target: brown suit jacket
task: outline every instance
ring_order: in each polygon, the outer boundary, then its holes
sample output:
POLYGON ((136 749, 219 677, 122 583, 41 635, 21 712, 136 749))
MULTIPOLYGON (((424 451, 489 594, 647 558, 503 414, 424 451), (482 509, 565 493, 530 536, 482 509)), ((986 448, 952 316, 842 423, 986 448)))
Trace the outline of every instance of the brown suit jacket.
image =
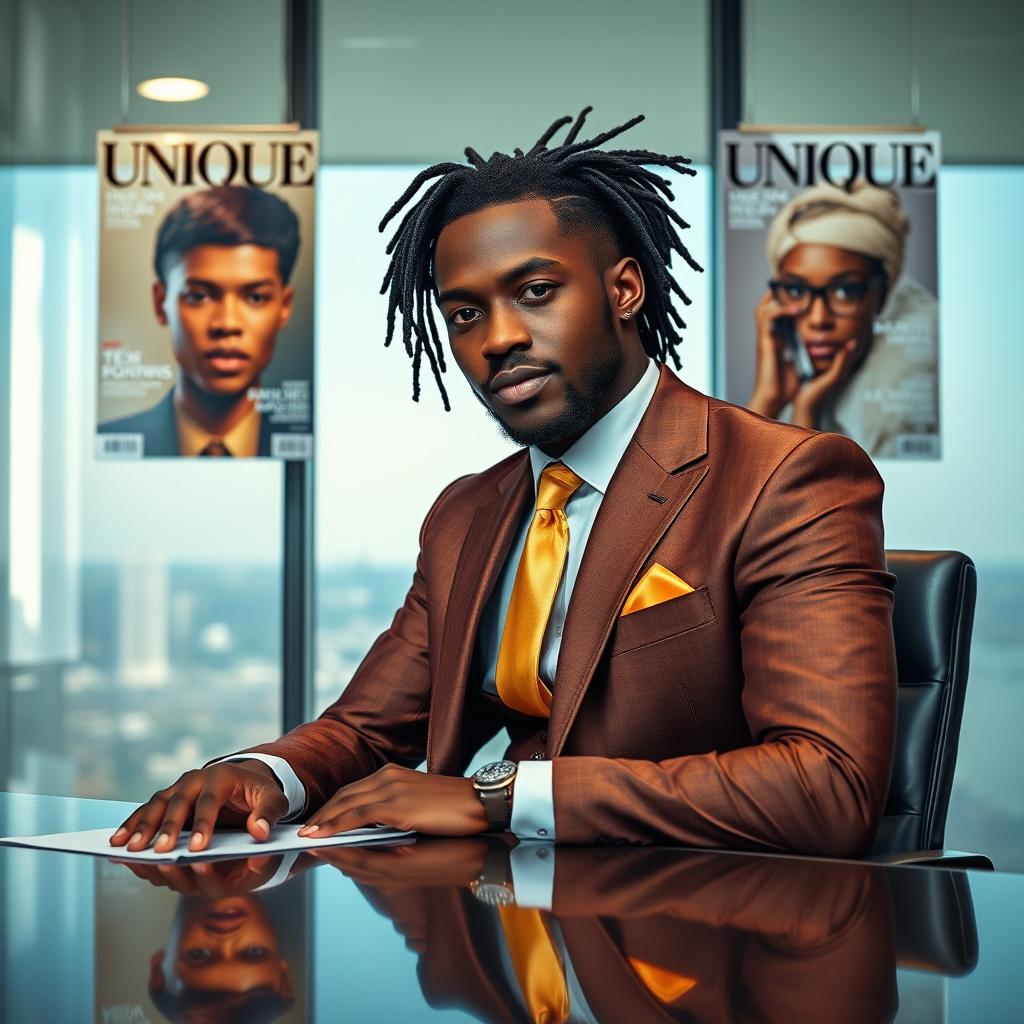
MULTIPOLYGON (((892 1020, 898 1007, 892 908, 885 872, 873 866, 775 858, 750 858, 660 850, 603 851, 622 860, 595 861, 596 851, 580 851, 577 859, 557 853, 553 912, 586 1001, 596 1020, 667 1024, 671 1021, 730 1022, 838 1022, 873 1024, 892 1020), (692 980, 695 984, 676 999, 664 1002, 646 987, 629 960, 634 959, 692 980)), ((463 889, 433 885, 398 893, 359 886, 376 910, 388 917, 418 957, 418 978, 429 1005, 461 1008, 483 1021, 510 1022, 526 1019, 516 981, 502 965, 502 928, 495 912, 463 889)))
POLYGON ((337 788, 392 761, 444 774, 462 774, 479 746, 507 724, 515 759, 542 753, 553 760, 555 824, 559 842, 665 842, 849 855, 867 850, 882 812, 893 758, 896 676, 891 620, 893 577, 885 571, 881 517, 882 483, 867 455, 851 440, 770 421, 689 388, 663 365, 654 397, 610 483, 591 533, 568 608, 548 721, 526 719, 481 696, 474 649, 477 626, 519 524, 534 498, 527 452, 448 485, 425 518, 413 584, 390 628, 377 639, 342 696, 315 721, 301 725, 277 741, 250 749, 286 757, 309 793, 308 811, 328 800, 337 788), (629 591, 655 561, 696 587, 696 591, 625 616, 618 615, 629 591))

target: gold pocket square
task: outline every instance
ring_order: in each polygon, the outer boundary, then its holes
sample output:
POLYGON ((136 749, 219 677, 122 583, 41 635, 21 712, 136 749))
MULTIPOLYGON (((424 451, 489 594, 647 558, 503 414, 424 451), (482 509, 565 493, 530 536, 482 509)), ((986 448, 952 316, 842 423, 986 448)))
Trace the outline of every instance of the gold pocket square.
POLYGON ((693 587, 659 563, 654 563, 629 594, 619 615, 624 616, 671 599, 694 591, 693 587))

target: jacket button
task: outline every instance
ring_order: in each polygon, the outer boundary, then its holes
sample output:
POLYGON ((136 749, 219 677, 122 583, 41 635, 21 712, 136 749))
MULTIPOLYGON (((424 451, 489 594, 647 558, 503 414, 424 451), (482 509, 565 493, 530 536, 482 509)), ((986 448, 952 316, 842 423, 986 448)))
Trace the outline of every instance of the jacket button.
POLYGON ((531 759, 537 761, 545 759, 545 755, 543 751, 538 751, 531 754, 531 759))

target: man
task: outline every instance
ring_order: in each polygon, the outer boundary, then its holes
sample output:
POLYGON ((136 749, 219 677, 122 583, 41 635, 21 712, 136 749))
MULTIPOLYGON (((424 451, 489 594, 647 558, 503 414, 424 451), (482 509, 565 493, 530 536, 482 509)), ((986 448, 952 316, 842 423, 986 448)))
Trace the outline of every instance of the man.
POLYGON ((864 453, 847 439, 769 421, 691 390, 662 364, 679 340, 671 293, 683 294, 666 269, 672 249, 689 258, 670 221, 681 222, 657 192, 668 188, 644 163, 684 169, 680 159, 639 150, 593 151, 638 121, 576 144, 585 109, 560 147, 545 148, 564 117, 528 153, 438 166, 421 173, 385 218, 385 225, 427 179, 441 175, 404 219, 391 244, 389 335, 401 311, 404 341, 414 363, 414 395, 423 353, 439 381, 445 362, 429 309, 436 300, 446 321, 451 353, 477 396, 524 450, 446 488, 426 517, 412 588, 390 627, 375 643, 343 695, 318 718, 279 739, 184 775, 131 814, 110 840, 117 847, 170 849, 189 820, 191 850, 205 849, 216 822, 242 823, 259 839, 281 818, 304 817, 300 835, 320 837, 375 822, 439 835, 471 834, 508 827, 517 835, 568 842, 684 843, 857 856, 870 846, 884 803, 892 759, 896 692, 891 616, 893 578, 884 570, 880 479, 864 453), (469 779, 462 776, 477 749, 504 727, 511 738, 507 760, 469 779))
POLYGON ((276 335, 289 323, 294 293, 288 283, 299 251, 299 222, 293 210, 281 198, 255 187, 221 186, 189 194, 170 211, 159 228, 154 256, 153 308, 159 324, 170 328, 174 357, 181 369, 175 387, 152 409, 100 425, 100 433, 142 434, 144 456, 253 456, 270 454, 270 426, 248 394, 273 358, 276 335))
POLYGON ((289 965, 282 955, 276 925, 260 899, 246 892, 210 900, 188 894, 180 897, 165 948, 151 954, 148 988, 152 1001, 165 1018, 172 1021, 243 1020, 270 1021, 279 1018, 294 1006, 295 1000, 289 965))

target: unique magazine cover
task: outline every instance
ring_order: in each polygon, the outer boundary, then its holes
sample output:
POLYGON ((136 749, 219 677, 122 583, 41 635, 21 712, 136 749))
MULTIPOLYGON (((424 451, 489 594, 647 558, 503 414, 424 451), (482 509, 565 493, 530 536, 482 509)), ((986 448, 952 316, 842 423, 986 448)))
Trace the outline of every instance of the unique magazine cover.
POLYGON ((719 134, 720 272, 719 386, 726 399, 769 417, 851 436, 875 459, 940 458, 937 200, 940 142, 938 132, 858 134, 817 132, 773 134, 732 131, 719 134))
POLYGON ((319 140, 316 132, 199 129, 166 131, 102 131, 96 139, 100 194, 99 321, 96 454, 103 459, 189 456, 311 458, 313 453, 314 348, 313 309, 315 199, 319 140))

